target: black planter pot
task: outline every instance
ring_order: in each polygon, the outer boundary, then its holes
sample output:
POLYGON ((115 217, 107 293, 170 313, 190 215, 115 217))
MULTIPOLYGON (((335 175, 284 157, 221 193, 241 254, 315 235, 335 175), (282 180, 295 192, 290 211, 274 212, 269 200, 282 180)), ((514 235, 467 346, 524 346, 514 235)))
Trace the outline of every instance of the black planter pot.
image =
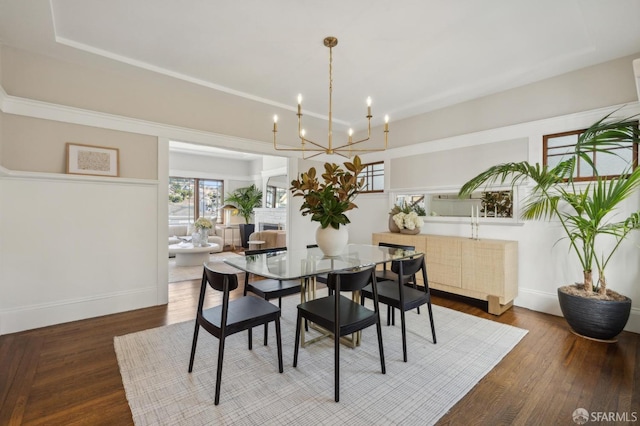
POLYGON ((585 337, 600 340, 612 340, 622 331, 627 322, 630 314, 632 300, 628 297, 623 301, 611 301, 594 299, 568 294, 559 288, 557 292, 561 309, 564 316, 567 322, 576 333, 585 337))
POLYGON ((249 248, 248 241, 249 237, 255 230, 255 224, 239 224, 239 230, 241 242, 243 248, 249 248))

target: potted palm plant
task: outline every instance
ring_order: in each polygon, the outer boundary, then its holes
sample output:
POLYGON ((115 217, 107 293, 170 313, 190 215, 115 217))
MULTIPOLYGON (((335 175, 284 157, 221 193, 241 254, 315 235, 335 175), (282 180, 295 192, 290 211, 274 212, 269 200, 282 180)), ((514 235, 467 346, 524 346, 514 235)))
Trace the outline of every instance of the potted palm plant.
POLYGON ((573 331, 583 336, 600 340, 611 340, 622 331, 628 320, 631 307, 631 299, 608 288, 605 272, 605 268, 631 231, 640 228, 640 211, 633 212, 627 217, 617 221, 620 204, 640 188, 640 169, 631 164, 617 177, 610 178, 600 175, 592 159, 594 152, 603 155, 617 155, 614 148, 640 142, 637 123, 630 121, 637 116, 620 119, 612 118, 610 113, 592 125, 580 135, 574 151, 553 167, 525 162, 499 164, 488 169, 464 184, 459 193, 460 197, 467 196, 481 186, 509 182, 513 186, 530 181, 533 185, 522 210, 522 218, 527 219, 553 219, 559 221, 572 253, 579 259, 583 272, 582 282, 561 287, 557 290, 562 313, 573 331), (579 161, 593 170, 594 180, 586 184, 574 181, 575 171, 579 161), (594 282, 593 273, 598 273, 598 279, 594 282))
POLYGON ((262 191, 257 188, 255 184, 249 185, 251 186, 238 188, 226 196, 226 202, 236 205, 239 215, 243 217, 245 221, 245 224, 240 224, 239 227, 240 236, 243 248, 248 248, 248 238, 255 230, 255 224, 251 224, 249 223, 254 212, 255 208, 262 206, 262 191))
POLYGON ((345 162, 343 165, 345 169, 334 163, 325 163, 321 181, 318 177, 315 167, 311 167, 307 172, 301 173, 298 179, 292 181, 290 189, 294 197, 301 196, 304 200, 300 209, 303 216, 311 215, 311 220, 320 224, 316 232, 316 242, 326 256, 334 256, 340 253, 348 241, 348 233, 345 227, 350 221, 345 212, 358 207, 353 201, 364 185, 364 178, 357 179, 364 167, 359 157, 355 156, 352 162, 345 162))

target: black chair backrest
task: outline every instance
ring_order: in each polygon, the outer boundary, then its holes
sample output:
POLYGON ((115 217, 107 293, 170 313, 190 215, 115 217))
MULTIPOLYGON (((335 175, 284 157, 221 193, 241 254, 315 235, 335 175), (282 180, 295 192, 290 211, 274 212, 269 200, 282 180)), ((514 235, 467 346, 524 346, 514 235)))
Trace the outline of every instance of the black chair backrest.
POLYGON ((403 245, 390 243, 380 242, 379 241, 378 246, 386 247, 398 249, 415 251, 415 246, 409 245, 403 245))
POLYGON ((397 260, 392 262, 391 270, 396 274, 400 274, 400 263, 402 263, 402 276, 411 276, 415 274, 422 268, 424 259, 424 254, 421 254, 409 259, 397 260))
POLYGON ((212 288, 216 290, 224 292, 225 290, 225 279, 228 283, 228 291, 232 291, 238 288, 238 282, 236 274, 223 273, 215 271, 211 269, 204 263, 204 277, 212 288))
POLYGON ((335 290, 337 280, 339 280, 340 287, 340 291, 358 291, 367 286, 375 277, 373 273, 374 267, 367 267, 367 268, 352 270, 329 273, 327 285, 331 290, 335 290))
POLYGON ((253 250, 245 250, 244 252, 245 256, 252 255, 262 254, 267 253, 274 253, 278 252, 287 251, 287 247, 276 247, 274 248, 257 249, 253 250))

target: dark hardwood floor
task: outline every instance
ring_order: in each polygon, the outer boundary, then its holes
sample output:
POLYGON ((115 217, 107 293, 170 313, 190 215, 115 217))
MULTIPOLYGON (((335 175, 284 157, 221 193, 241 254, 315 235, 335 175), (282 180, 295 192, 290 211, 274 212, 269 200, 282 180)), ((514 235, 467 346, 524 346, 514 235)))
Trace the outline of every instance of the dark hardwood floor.
MULTIPOLYGON (((434 296, 434 303, 470 314, 529 330, 528 335, 440 421, 440 425, 509 425, 513 424, 572 425, 572 412, 580 406, 591 412, 635 413, 640 418, 640 334, 623 332, 615 344, 598 343, 578 337, 571 333, 563 319, 515 307, 498 317, 486 313, 481 308, 459 300, 434 296)), ((199 281, 187 281, 169 285, 169 305, 149 308, 0 336, 0 425, 126 425, 132 422, 113 347, 114 336, 193 319, 199 290, 199 281)), ((219 300, 213 297, 207 300, 208 305, 218 304, 219 300)), ((241 290, 236 290, 235 295, 241 295, 241 290)))

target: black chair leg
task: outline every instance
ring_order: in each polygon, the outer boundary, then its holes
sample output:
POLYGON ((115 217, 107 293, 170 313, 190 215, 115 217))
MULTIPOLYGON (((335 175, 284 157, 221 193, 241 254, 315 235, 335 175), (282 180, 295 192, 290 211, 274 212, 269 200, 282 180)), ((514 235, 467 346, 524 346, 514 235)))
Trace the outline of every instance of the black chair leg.
POLYGON ((282 350, 281 335, 280 318, 278 317, 275 322, 276 332, 277 343, 278 359, 279 369, 279 373, 283 373, 283 361, 282 350))
POLYGON ((191 373, 193 368, 194 359, 195 355, 198 336, 199 330, 199 325, 196 319, 194 334, 193 338, 192 347, 189 365, 188 372, 191 373))
POLYGON ((221 381, 223 361, 224 348, 225 340, 225 336, 221 336, 219 342, 218 362, 217 365, 216 386, 215 391, 215 397, 214 406, 219 404, 220 395, 221 381))
POLYGON ((384 357, 383 344, 381 326, 378 316, 378 321, 376 324, 378 336, 379 351, 380 355, 381 367, 382 374, 386 374, 386 370, 384 357))
POLYGON ((268 344, 268 323, 264 324, 264 345, 267 346, 268 344))
POLYGON ((431 329, 432 333, 433 343, 435 344, 437 343, 436 338, 435 327, 433 318, 432 307, 430 300, 427 304, 430 321, 431 329))
MULTIPOLYGON (((268 323, 265 323, 264 326, 264 336, 263 340, 264 342, 264 346, 267 346, 268 344, 268 323)), ((278 305, 281 310, 281 298, 278 298, 278 305)), ((266 297, 265 300, 267 300, 266 297)))
POLYGON ((339 402, 339 397, 340 377, 339 373, 340 367, 340 337, 339 328, 334 331, 334 378, 335 384, 334 382, 335 392, 335 402, 339 402))
POLYGON ((251 350, 252 350, 252 328, 249 328, 248 331, 248 349, 251 350))
POLYGON ((294 344, 294 351, 293 368, 297 367, 298 351, 298 349, 300 341, 300 331, 302 319, 299 312, 298 313, 296 323, 295 343, 294 344))
POLYGON ((405 314, 404 310, 400 309, 401 321, 402 336, 403 350, 403 358, 404 362, 407 362, 407 352, 406 333, 405 318, 405 314))

